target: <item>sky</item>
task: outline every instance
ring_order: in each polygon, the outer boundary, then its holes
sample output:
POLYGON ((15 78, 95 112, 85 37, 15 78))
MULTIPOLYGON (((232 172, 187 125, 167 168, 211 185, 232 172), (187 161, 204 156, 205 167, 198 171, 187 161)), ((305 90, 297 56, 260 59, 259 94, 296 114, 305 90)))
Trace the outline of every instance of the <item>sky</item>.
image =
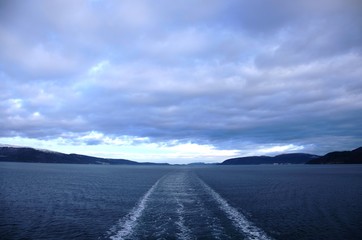
POLYGON ((256 155, 275 155, 285 153, 302 152, 321 154, 336 150, 349 150, 362 146, 362 2, 358 0, 207 0, 124 0, 120 1, 102 0, 36 1, 0 0, 0 143, 111 158, 122 158, 131 160, 175 163, 204 162, 219 162, 232 157, 256 155))

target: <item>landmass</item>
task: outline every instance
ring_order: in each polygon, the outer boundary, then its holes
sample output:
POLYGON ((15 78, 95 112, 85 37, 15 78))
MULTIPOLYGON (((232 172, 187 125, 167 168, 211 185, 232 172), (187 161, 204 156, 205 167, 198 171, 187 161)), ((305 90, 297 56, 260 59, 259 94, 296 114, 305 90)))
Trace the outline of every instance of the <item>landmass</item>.
MULTIPOLYGON (((27 147, 20 147, 8 145, 0 145, 0 162, 20 162, 43 163, 56 163, 79 164, 104 164, 121 165, 171 165, 167 163, 140 162, 124 159, 118 159, 102 158, 76 154, 68 154, 52 151, 27 147)), ((214 163, 218 165, 247 165, 270 164, 362 164, 362 147, 360 147, 351 151, 337 151, 328 153, 323 156, 305 153, 295 153, 283 154, 272 157, 273 156, 256 156, 240 157, 228 159, 220 163, 214 163)), ((194 162, 187 165, 211 165, 203 162, 194 162)))
POLYGON ((228 159, 222 162, 221 165, 245 165, 266 164, 303 164, 313 159, 320 158, 318 157, 320 156, 311 154, 303 153, 292 153, 290 154, 286 154, 278 155, 273 157, 269 156, 256 156, 240 157, 228 159))
POLYGON ((119 164, 128 165, 167 165, 167 163, 152 163, 148 162, 144 163, 129 160, 125 159, 115 159, 101 158, 83 155, 75 154, 66 154, 47 150, 37 149, 26 147, 2 146, 0 148, 0 162, 20 162, 43 163, 55 163, 78 164, 104 164, 121 165, 119 164))
POLYGON ((307 164, 362 164, 362 147, 357 148, 351 151, 339 151, 331 152, 321 157, 308 161, 307 164))
POLYGON ((274 157, 266 156, 255 156, 241 157, 228 159, 222 162, 221 165, 244 165, 267 164, 362 164, 362 147, 360 147, 351 151, 337 151, 328 153, 322 156, 304 153, 295 153, 278 155, 274 157))

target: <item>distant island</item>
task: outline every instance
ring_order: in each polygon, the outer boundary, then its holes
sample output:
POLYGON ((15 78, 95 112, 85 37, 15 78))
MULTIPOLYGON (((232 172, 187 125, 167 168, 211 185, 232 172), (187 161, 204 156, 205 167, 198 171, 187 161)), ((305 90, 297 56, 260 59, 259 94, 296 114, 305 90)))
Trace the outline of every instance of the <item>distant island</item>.
MULTIPOLYGON (((102 158, 76 154, 67 154, 46 150, 30 148, 31 147, 20 147, 5 145, 0 145, 0 162, 14 162, 49 163, 85 164, 98 164, 121 165, 171 165, 167 163, 138 162, 125 159, 116 159, 102 158)), ((217 165, 247 165, 270 164, 362 164, 362 147, 360 147, 351 151, 340 151, 327 153, 326 155, 322 156, 304 153, 294 153, 278 155, 273 157, 269 156, 256 156, 240 157, 228 159, 220 163, 214 163, 217 165)), ((199 162, 187 164, 190 165, 206 165, 205 163, 199 162)))
POLYGON ((37 149, 26 147, 2 146, 0 148, 0 162, 14 162, 49 163, 55 163, 78 164, 96 164, 129 165, 169 165, 166 163, 149 163, 151 162, 144 163, 123 159, 112 159, 93 157, 84 155, 74 154, 66 154, 47 150, 37 149))

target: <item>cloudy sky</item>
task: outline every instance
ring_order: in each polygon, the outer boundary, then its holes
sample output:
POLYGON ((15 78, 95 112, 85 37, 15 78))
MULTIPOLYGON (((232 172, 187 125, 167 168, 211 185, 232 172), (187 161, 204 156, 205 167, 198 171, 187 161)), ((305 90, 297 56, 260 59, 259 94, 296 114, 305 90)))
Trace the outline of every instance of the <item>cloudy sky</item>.
POLYGON ((251 155, 272 155, 289 152, 305 152, 321 154, 334 150, 349 150, 362 145, 362 4, 360 0, 227 0, 128 0, 112 1, 106 0, 32 1, 0 0, 0 143, 43 148, 68 153, 72 152, 96 156, 158 162, 183 163, 198 161, 218 162, 231 157, 251 155))

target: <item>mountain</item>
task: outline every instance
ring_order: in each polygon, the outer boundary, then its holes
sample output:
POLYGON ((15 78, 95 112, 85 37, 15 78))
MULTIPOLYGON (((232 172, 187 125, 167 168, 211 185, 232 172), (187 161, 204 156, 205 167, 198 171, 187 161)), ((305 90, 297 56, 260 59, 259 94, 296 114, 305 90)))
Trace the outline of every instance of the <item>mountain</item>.
POLYGON ((320 156, 310 154, 302 153, 292 153, 290 154, 286 154, 278 155, 274 157, 266 156, 258 156, 240 157, 236 158, 228 159, 222 162, 221 165, 247 165, 268 164, 303 164, 315 158, 317 158, 320 156))
POLYGON ((339 151, 331 152, 321 157, 308 161, 307 164, 362 164, 362 147, 357 148, 351 151, 339 151))
POLYGON ((47 150, 43 150, 26 147, 0 146, 0 162, 21 162, 44 163, 57 163, 80 164, 112 164, 116 165, 120 164, 135 165, 152 165, 157 163, 141 163, 133 161, 122 159, 108 159, 88 156, 84 155, 74 154, 66 154, 47 150))

